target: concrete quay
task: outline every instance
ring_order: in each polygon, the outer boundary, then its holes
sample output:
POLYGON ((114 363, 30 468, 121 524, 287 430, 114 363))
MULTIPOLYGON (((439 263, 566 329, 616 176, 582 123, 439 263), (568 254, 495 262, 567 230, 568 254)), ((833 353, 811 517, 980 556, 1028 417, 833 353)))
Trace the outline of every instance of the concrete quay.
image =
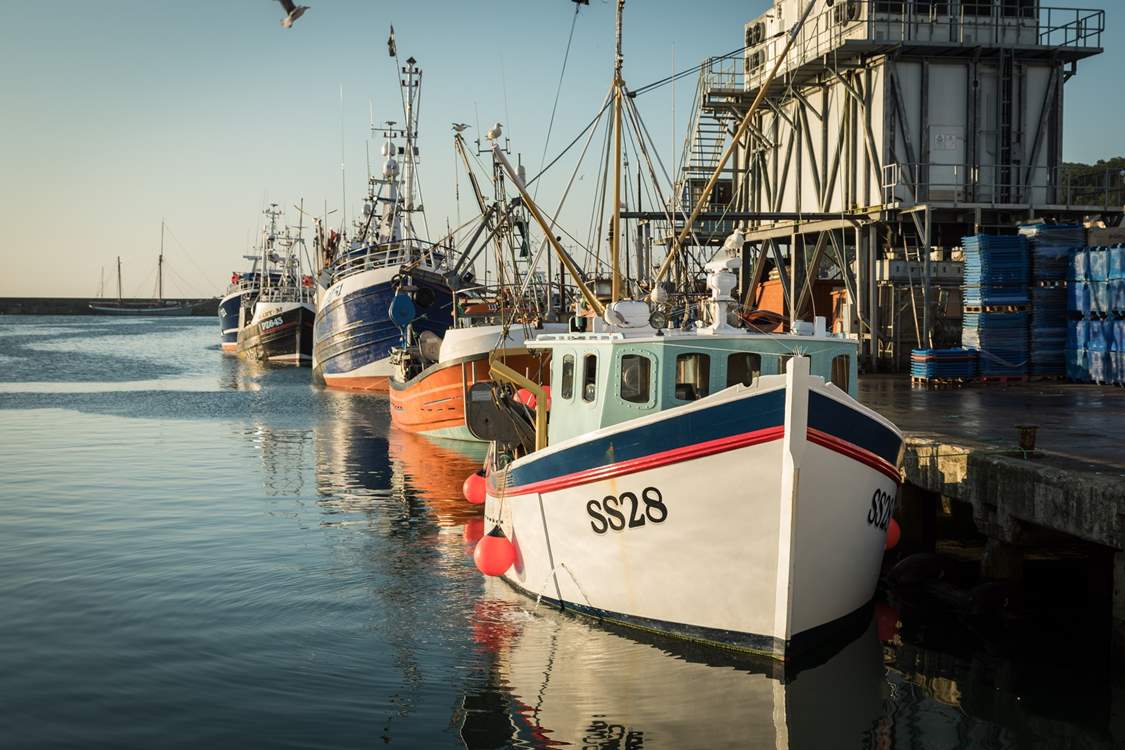
POLYGON ((1054 382, 970 385, 960 389, 932 391, 913 387, 907 378, 870 376, 860 380, 860 399, 896 423, 908 435, 904 463, 905 482, 898 514, 905 538, 915 550, 933 551, 940 544, 938 515, 951 515, 950 502, 969 506, 974 530, 985 538, 980 561, 982 578, 1023 582, 1025 554, 1056 550, 1078 551, 1089 560, 1089 581, 1104 580, 1105 586, 1090 585, 1111 618, 1110 645, 1125 664, 1125 389, 1054 382), (1038 427, 1035 451, 1020 450, 1018 424, 1038 427))

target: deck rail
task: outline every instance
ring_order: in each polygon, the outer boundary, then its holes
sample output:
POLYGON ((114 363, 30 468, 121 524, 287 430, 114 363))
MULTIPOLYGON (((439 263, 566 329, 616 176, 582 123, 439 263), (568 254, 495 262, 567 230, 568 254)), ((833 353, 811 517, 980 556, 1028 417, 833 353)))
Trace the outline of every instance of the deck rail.
POLYGON ((365 244, 350 249, 337 256, 327 268, 332 284, 355 274, 369 270, 405 266, 422 260, 433 267, 438 267, 445 259, 447 251, 444 247, 425 241, 413 240, 408 242, 365 244))

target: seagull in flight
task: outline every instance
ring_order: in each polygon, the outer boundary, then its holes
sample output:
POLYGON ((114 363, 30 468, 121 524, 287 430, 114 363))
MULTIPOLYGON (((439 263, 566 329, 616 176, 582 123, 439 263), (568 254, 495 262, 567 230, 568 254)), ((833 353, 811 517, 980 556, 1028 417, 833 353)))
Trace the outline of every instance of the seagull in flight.
POLYGON ((502 123, 496 122, 493 127, 486 132, 486 138, 491 141, 494 141, 500 138, 502 134, 502 123))
POLYGON ((455 132, 460 133, 469 128, 470 126, 464 123, 453 123, 452 128, 455 132))
POLYGON ((292 0, 278 0, 287 16, 280 21, 282 27, 287 28, 291 28, 294 22, 308 10, 310 6, 299 5, 295 5, 292 0))

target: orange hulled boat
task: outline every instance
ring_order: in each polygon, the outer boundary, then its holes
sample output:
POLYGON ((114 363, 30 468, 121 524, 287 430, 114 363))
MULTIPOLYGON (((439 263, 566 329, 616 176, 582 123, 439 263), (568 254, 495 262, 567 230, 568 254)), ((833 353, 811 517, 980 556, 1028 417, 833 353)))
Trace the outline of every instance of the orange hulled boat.
POLYGON ((478 441, 468 430, 465 420, 466 396, 473 384, 490 381, 490 357, 494 356, 506 365, 535 383, 549 385, 550 359, 525 349, 524 343, 540 332, 558 333, 566 330, 565 324, 546 324, 539 330, 515 324, 506 332, 501 324, 448 329, 443 337, 422 336, 416 347, 395 351, 394 371, 388 382, 392 420, 395 425, 408 431, 455 440, 478 441))

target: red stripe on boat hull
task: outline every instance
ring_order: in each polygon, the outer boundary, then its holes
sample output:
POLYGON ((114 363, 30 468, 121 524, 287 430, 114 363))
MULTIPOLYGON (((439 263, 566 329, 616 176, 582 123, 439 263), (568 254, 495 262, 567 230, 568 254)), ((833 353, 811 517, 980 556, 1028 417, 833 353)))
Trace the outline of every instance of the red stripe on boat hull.
POLYGON ((506 494, 526 494, 547 492, 599 481, 692 459, 699 458, 739 448, 781 439, 784 433, 783 425, 764 429, 686 446, 625 461, 609 464, 570 474, 517 487, 508 488, 506 494))
MULTIPOLYGON (((548 492, 600 481, 655 468, 781 439, 784 435, 784 426, 777 426, 691 445, 620 462, 608 464, 546 480, 506 489, 505 495, 519 495, 548 492)), ((901 482, 899 470, 875 454, 851 443, 815 429, 809 428, 807 434, 809 441, 869 466, 892 479, 897 484, 901 482)), ((490 482, 489 493, 495 496, 497 488, 490 482)))
POLYGON ((898 468, 872 452, 829 434, 813 428, 808 428, 807 433, 809 441, 865 464, 894 480, 896 484, 901 483, 901 476, 898 468))

